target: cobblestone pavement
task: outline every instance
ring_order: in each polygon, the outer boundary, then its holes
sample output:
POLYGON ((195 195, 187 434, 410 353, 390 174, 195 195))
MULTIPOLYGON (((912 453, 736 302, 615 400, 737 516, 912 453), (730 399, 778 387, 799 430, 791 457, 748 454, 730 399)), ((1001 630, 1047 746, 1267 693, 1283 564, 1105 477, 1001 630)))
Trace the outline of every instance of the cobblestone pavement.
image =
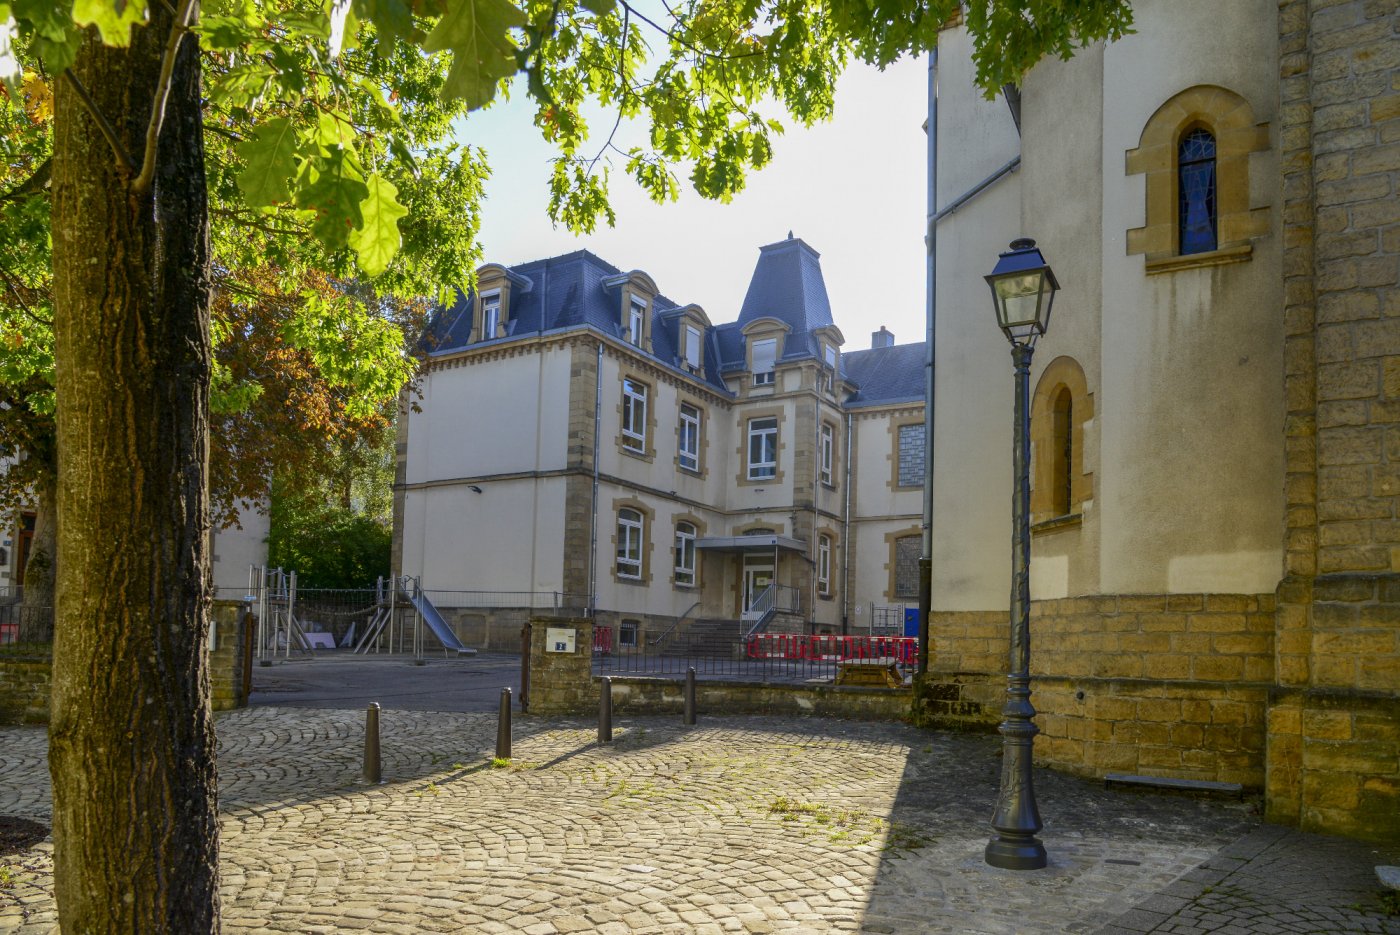
MULTIPOLYGON (((1036 782, 1052 866, 1039 872, 998 871, 981 861, 998 773, 999 738, 926 732, 903 725, 796 719, 712 718, 687 731, 676 719, 622 719, 613 746, 597 747, 589 720, 517 719, 512 765, 492 767, 495 721, 489 714, 382 713, 385 785, 358 785, 363 716, 359 711, 257 708, 219 716, 223 913, 228 932, 596 932, 612 935, 742 932, 1000 933, 1400 931, 1400 921, 1381 916, 1375 886, 1363 893, 1328 868, 1362 866, 1374 856, 1364 846, 1262 827, 1247 804, 1110 792, 1097 783, 1039 771, 1036 782), (1342 928, 1265 927, 1237 895, 1253 893, 1267 912, 1301 903, 1342 928)), ((50 844, 0 858, 0 932, 53 932, 50 844)), ((49 820, 44 733, 32 728, 0 729, 0 814, 49 820)))

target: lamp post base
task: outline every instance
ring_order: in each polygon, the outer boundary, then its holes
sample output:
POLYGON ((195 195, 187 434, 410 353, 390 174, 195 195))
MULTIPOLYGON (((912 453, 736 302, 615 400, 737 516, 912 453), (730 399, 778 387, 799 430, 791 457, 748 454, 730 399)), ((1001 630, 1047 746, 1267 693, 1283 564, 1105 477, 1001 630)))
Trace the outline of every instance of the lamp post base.
POLYGON ((1034 836, 1028 836, 1024 839, 1013 839, 1003 836, 991 840, 987 845, 984 853, 985 861, 990 866, 1012 870, 1033 870, 1046 868, 1048 862, 1048 855, 1042 842, 1034 836))

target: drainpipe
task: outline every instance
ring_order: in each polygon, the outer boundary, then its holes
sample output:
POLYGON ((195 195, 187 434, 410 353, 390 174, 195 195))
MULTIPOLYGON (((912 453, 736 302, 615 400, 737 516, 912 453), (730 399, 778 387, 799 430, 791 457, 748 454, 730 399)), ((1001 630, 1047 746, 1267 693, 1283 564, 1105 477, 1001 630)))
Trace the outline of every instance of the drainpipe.
POLYGON ((588 615, 590 619, 596 618, 597 590, 597 560, 599 470, 601 423, 602 368, 604 352, 603 340, 599 339, 597 344, 596 359, 594 430, 590 527, 588 615))
POLYGON ((851 504, 851 489, 852 415, 848 411, 845 418, 844 497, 842 545, 843 543, 841 588, 842 598, 842 635, 847 635, 849 631, 849 617, 851 605, 849 565, 850 526, 851 504))
POLYGON ((934 371, 936 326, 936 230, 938 129, 937 124, 938 85, 937 80, 938 51, 936 44, 929 54, 927 123, 928 151, 927 177, 926 292, 925 415, 924 471, 922 530, 922 553, 919 564, 919 591, 918 674, 927 672, 930 640, 929 621, 931 603, 932 528, 933 514, 935 379, 934 371))

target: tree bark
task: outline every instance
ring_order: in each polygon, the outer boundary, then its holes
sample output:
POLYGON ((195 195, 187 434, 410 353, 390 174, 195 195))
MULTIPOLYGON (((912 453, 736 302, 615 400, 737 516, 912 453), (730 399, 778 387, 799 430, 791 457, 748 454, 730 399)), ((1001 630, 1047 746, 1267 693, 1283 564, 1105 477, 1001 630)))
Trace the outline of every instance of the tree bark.
POLYGON ((39 474, 34 483, 35 526, 24 571, 22 603, 27 608, 53 608, 56 546, 56 526, 55 519, 56 489, 52 472, 44 471, 39 474))
MULTIPOLYGON (((219 926, 214 748, 205 649, 210 599, 207 510, 208 400, 210 373, 208 215, 200 107, 199 56, 195 35, 183 38, 158 148, 158 168, 151 190, 138 195, 68 81, 58 81, 52 182, 58 451, 56 620, 50 737, 55 849, 55 887, 61 927, 68 933, 204 933, 219 926)), ((165 3, 150 3, 151 23, 133 30, 129 49, 101 47, 90 28, 73 69, 134 159, 141 159, 163 52, 174 19, 165 3)))

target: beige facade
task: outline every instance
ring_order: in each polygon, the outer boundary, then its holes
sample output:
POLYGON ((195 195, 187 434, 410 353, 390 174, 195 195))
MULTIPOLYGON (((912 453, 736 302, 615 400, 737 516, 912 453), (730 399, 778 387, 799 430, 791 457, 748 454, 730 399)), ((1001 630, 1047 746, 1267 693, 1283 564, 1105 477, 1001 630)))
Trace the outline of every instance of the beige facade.
MULTIPOLYGON (((646 273, 613 274, 591 255, 547 261, 597 266, 597 312, 592 323, 520 333, 530 306, 498 312, 517 331, 480 338, 481 299, 463 300, 463 330, 470 315, 470 337, 433 354, 414 405, 403 406, 395 534, 396 571, 418 576, 431 592, 474 592, 471 601, 508 605, 557 593, 567 607, 593 607, 601 623, 628 620, 654 634, 683 619, 743 619, 764 583, 781 585, 785 612, 769 627, 817 632, 868 632, 872 626, 902 627, 903 606, 918 599, 907 587, 895 594, 893 530, 918 530, 921 486, 898 483, 898 425, 923 427, 920 402, 887 403, 866 393, 842 364, 844 336, 825 318, 795 320, 791 309, 716 328, 699 307, 665 308, 646 273), (649 316, 638 346, 627 318, 643 283, 649 316), (702 358, 687 344, 698 332, 709 343, 702 358)), ((567 273, 551 266, 542 274, 527 264, 512 272, 492 265, 486 272, 520 296, 551 275, 556 285, 567 273)), ((816 263, 816 253, 798 240, 767 246, 755 278, 765 278, 763 262, 816 263)), ((882 347, 853 353, 921 358, 922 346, 882 347)))
POLYGON ((938 333, 931 678, 924 708, 936 721, 988 724, 998 721, 1006 659, 1012 373, 982 277, 1011 238, 1034 236, 1062 284, 1048 332, 1037 344, 1032 372, 1032 636, 1038 760, 1092 776, 1113 770, 1237 782, 1265 792, 1270 818, 1377 839, 1400 834, 1400 642, 1395 527, 1400 486, 1392 483, 1391 368, 1400 251, 1397 224, 1396 10, 1393 4, 1152 0, 1134 5, 1136 34, 1033 69, 1020 90, 1019 134, 1005 103, 975 97, 966 32, 949 29, 940 40, 938 138, 958 142, 939 150, 938 206, 947 205, 1013 158, 1020 164, 937 225, 938 333), (1187 144, 1210 137, 1213 186, 1200 196, 1187 144), (1210 205, 1210 241, 1189 225, 1210 205))

